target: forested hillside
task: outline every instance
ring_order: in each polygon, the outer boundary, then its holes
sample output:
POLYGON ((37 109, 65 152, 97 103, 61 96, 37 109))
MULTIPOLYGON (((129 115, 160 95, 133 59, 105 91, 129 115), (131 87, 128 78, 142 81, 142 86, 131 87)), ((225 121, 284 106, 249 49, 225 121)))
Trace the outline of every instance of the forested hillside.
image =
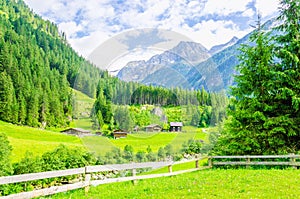
MULTIPOLYGON (((73 108, 73 95, 70 87, 83 92, 92 98, 98 98, 98 103, 101 99, 107 109, 112 104, 122 105, 141 104, 150 104, 164 106, 174 105, 173 106, 193 104, 196 105, 211 106, 211 94, 203 90, 190 91, 179 88, 166 89, 161 87, 145 86, 139 83, 121 81, 117 78, 110 76, 107 71, 103 71, 93 65, 77 54, 67 42, 65 33, 59 31, 56 25, 49 21, 44 20, 40 17, 32 12, 22 0, 16 1, 0 0, 0 80, 0 120, 18 124, 44 128, 52 126, 68 126, 74 115, 72 112, 73 108)), ((111 122, 112 115, 104 120, 108 123, 111 122)), ((100 110, 99 105, 95 104, 96 112, 100 110)), ((107 113, 103 113, 105 119, 107 113)))
POLYGON ((97 81, 94 80, 104 73, 99 70, 77 55, 67 42, 66 37, 64 33, 59 33, 57 26, 50 22, 42 19, 29 10, 23 1, 12 1, 0 0, 0 7, 0 91, 0 120, 37 127, 56 126, 63 126, 67 125, 72 114, 72 108, 71 93, 69 87, 74 86, 75 88, 84 92, 90 96, 94 96, 97 81))

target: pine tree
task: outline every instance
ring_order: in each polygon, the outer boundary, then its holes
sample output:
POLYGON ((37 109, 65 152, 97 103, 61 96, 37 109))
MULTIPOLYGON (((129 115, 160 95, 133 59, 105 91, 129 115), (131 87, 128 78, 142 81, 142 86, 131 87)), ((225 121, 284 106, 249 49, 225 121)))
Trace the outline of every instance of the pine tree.
POLYGON ((266 36, 261 30, 259 25, 257 33, 252 38, 256 45, 254 46, 244 46, 242 50, 241 63, 238 67, 241 74, 235 78, 237 86, 232 89, 232 94, 235 98, 229 112, 230 119, 225 126, 225 129, 218 143, 218 147, 215 150, 225 154, 263 154, 296 153, 300 148, 300 86, 300 67, 299 63, 300 57, 300 27, 299 23, 300 13, 300 0, 282 0, 280 9, 279 26, 275 28, 276 32, 270 43, 266 36))
POLYGON ((12 167, 10 161, 10 156, 12 149, 11 145, 10 145, 6 135, 2 133, 0 133, 0 169, 0 176, 12 175, 12 167))
POLYGON ((270 108, 272 109, 272 96, 270 96, 270 84, 273 82, 271 69, 272 65, 272 47, 267 38, 266 34, 262 32, 259 19, 257 31, 251 36, 251 41, 256 43, 242 46, 241 50, 240 63, 237 68, 240 73, 235 79, 237 85, 230 90, 233 97, 231 105, 232 109, 228 111, 229 119, 225 125, 225 129, 220 138, 217 146, 215 150, 223 154, 252 154, 275 153, 271 139, 273 138, 269 134, 270 129, 265 127, 265 125, 272 114, 272 111, 270 113, 270 108))
POLYGON ((5 71, 0 73, 0 120, 7 121, 9 122, 13 120, 14 115, 15 98, 15 94, 13 84, 10 76, 9 76, 5 71))
POLYGON ((280 135, 280 140, 283 146, 284 144, 286 152, 294 152, 300 150, 300 142, 299 144, 300 136, 300 86, 299 82, 300 78, 300 28, 299 20, 300 16, 300 0, 280 0, 280 13, 278 20, 282 23, 275 29, 280 32, 274 38, 276 44, 275 51, 276 58, 278 59, 278 63, 276 63, 276 72, 273 74, 278 81, 273 83, 273 87, 276 92, 275 102, 276 104, 276 111, 281 113, 269 122, 269 126, 273 126, 277 125, 272 132, 275 136, 280 135))

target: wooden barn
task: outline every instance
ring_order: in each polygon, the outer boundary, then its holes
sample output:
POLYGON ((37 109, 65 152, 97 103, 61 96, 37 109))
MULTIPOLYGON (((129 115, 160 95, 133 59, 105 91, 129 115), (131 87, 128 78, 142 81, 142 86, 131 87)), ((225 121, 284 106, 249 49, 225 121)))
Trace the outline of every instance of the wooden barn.
POLYGON ((128 133, 120 130, 117 130, 113 132, 114 139, 125 138, 126 138, 128 133))
POLYGON ((170 132, 181 132, 182 131, 183 123, 181 122, 170 122, 170 130, 169 128, 170 132))
POLYGON ((63 133, 73 135, 80 136, 89 135, 92 133, 88 130, 87 130, 79 128, 67 128, 69 129, 62 130, 61 133, 63 133))
POLYGON ((159 132, 163 129, 162 128, 160 125, 156 124, 152 124, 145 127, 145 129, 146 132, 159 132))

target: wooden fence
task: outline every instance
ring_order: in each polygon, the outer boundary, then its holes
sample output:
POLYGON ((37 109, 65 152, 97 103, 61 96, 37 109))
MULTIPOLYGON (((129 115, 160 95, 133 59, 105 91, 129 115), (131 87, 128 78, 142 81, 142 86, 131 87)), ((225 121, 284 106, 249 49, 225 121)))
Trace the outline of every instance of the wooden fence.
POLYGON ((234 166, 232 165, 247 166, 261 165, 270 166, 290 166, 294 168, 300 167, 300 162, 295 160, 300 159, 300 155, 297 155, 292 154, 288 155, 261 155, 241 156, 212 156, 208 157, 208 165, 211 167, 219 165, 223 165, 224 166, 229 165, 234 166), (226 161, 221 161, 224 160, 225 159, 226 161))
POLYGON ((50 195, 58 193, 81 188, 85 188, 87 192, 90 185, 96 186, 97 185, 111 183, 116 182, 129 181, 133 181, 135 184, 137 180, 142 179, 156 178, 159 177, 171 176, 203 169, 210 168, 208 167, 203 167, 199 168, 199 161, 205 157, 202 158, 184 161, 174 162, 155 162, 137 163, 121 164, 107 165, 91 166, 87 166, 83 168, 54 171, 27 174, 10 176, 0 177, 0 185, 23 182, 27 182, 35 180, 39 180, 51 178, 68 176, 75 175, 80 175, 85 176, 83 180, 72 184, 68 184, 59 186, 55 186, 47 188, 26 192, 19 193, 0 197, 2 199, 21 199, 50 195), (92 174, 94 173, 112 171, 125 171, 130 169, 132 172, 132 176, 126 177, 113 178, 109 178, 101 180, 92 180, 92 174), (143 175, 136 176, 136 170, 139 169, 151 168, 153 169, 163 167, 168 166, 168 173, 157 174, 143 175), (177 164, 181 164, 187 162, 192 162, 193 160, 195 163, 195 168, 191 169, 174 172, 172 170, 172 166, 177 164))
POLYGON ((218 165, 241 165, 248 166, 252 165, 289 166, 295 168, 300 167, 300 155, 289 154, 291 155, 263 155, 241 156, 212 156, 208 157, 208 162, 208 166, 199 168, 199 161, 206 158, 204 157, 197 159, 175 162, 154 162, 138 163, 120 164, 108 165, 88 166, 83 168, 54 171, 27 174, 10 176, 0 177, 0 185, 15 183, 26 182, 51 178, 75 175, 80 175, 84 176, 84 179, 75 183, 58 186, 55 186, 47 188, 0 197, 0 199, 23 199, 36 197, 49 195, 76 189, 83 188, 87 191, 90 185, 96 186, 97 185, 116 182, 131 181, 134 183, 141 179, 145 179, 169 176, 171 176, 194 171, 211 168, 218 165), (132 176, 113 178, 108 178, 100 180, 93 180, 92 175, 94 173, 116 171, 125 171, 127 170, 131 170, 132 176), (168 166, 168 173, 143 175, 136 175, 138 169, 152 168, 153 169, 163 167, 168 166), (187 162, 195 162, 195 168, 193 169, 184 170, 173 172, 172 166, 178 164, 186 163, 187 162))

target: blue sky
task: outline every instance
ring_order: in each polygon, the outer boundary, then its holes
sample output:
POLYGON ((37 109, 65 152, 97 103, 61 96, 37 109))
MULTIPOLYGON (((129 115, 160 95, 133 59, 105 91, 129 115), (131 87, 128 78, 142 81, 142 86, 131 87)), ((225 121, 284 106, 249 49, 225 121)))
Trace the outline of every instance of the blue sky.
POLYGON ((49 0, 41 2, 40 0, 24 0, 33 11, 45 18, 56 23, 60 29, 66 33, 69 41, 73 48, 82 55, 86 57, 98 46, 102 43, 117 35, 129 30, 148 28, 170 30, 186 36, 203 45, 208 49, 215 45, 228 42, 234 36, 241 38, 252 30, 249 24, 255 24, 258 9, 265 21, 276 15, 278 4, 278 0, 200 0, 196 1, 190 0, 133 0, 129 1, 121 0, 49 0))

